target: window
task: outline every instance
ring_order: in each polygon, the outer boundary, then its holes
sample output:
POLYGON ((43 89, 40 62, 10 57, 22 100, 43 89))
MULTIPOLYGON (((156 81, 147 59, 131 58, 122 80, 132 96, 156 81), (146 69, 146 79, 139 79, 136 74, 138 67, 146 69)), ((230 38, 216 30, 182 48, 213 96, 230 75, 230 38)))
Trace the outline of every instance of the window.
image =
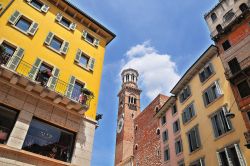
POLYGON ((135 148, 136 151, 138 149, 138 145, 136 143, 135 148))
POLYGON ((175 115, 177 112, 177 107, 178 106, 174 105, 172 107, 172 115, 175 115))
POLYGON ((223 31, 223 29, 221 25, 220 24, 216 26, 216 29, 218 33, 222 33, 223 31))
POLYGON ((231 46, 230 42, 227 40, 226 41, 222 43, 222 48, 223 46, 224 51, 228 50, 231 46))
POLYGON ((180 129, 180 124, 179 119, 177 120, 173 123, 173 129, 174 133, 178 132, 180 129))
POLYGON ((239 8, 242 12, 242 13, 248 10, 248 6, 244 3, 240 5, 239 8))
POLYGON ((168 139, 168 131, 166 129, 162 134, 163 143, 164 141, 165 143, 168 139))
POLYGON ((165 115, 161 117, 161 123, 162 125, 166 124, 166 116, 165 115))
POLYGON ((82 89, 84 88, 84 84, 81 83, 77 81, 75 81, 74 87, 72 92, 71 99, 76 100, 74 101, 79 101, 79 98, 81 94, 82 89))
POLYGON ((231 74, 234 74, 240 71, 241 69, 241 68, 237 59, 238 58, 234 58, 228 62, 229 67, 231 72, 233 73, 231 74))
MULTIPOLYGON (((94 36, 90 34, 86 31, 83 31, 83 36, 84 40, 93 45, 96 47, 98 47, 99 43, 99 40, 94 37, 94 36)), ((128 82, 128 77, 127 80, 128 82)))
POLYGON ((193 103, 191 104, 187 107, 185 108, 182 114, 182 118, 183 124, 184 124, 190 121, 195 115, 194 104, 193 103))
POLYGON ((35 22, 31 20, 23 15, 18 11, 15 11, 10 17, 8 21, 12 26, 24 33, 28 35, 34 36, 36 32, 38 29, 38 24, 35 22))
POLYGON ((213 22, 217 19, 217 15, 214 13, 212 13, 211 16, 211 18, 213 22))
POLYGON ((6 144, 9 136, 13 128, 17 118, 18 114, 18 112, 10 108, 6 107, 2 105, 0 105, 0 144, 6 144))
POLYGON ((171 150, 167 147, 166 149, 165 147, 164 154, 164 161, 166 161, 170 160, 170 154, 169 150, 171 150))
POLYGON ((76 54, 75 61, 78 65, 88 70, 94 71, 92 70, 94 70, 95 60, 96 59, 92 58, 84 53, 83 52, 81 49, 78 49, 76 54))
POLYGON ((189 132, 188 130, 187 136, 189 144, 189 148, 190 152, 192 152, 200 148, 201 146, 199 133, 198 128, 198 126, 193 127, 189 132))
POLYGON ((230 131, 231 131, 232 127, 231 122, 226 116, 227 111, 226 108, 227 107, 223 107, 217 112, 216 113, 216 114, 211 117, 212 124, 214 132, 214 135, 216 138, 230 131))
POLYGON ((39 11, 46 13, 48 12, 49 8, 49 6, 48 6, 39 0, 27 0, 27 3, 31 6, 39 11))
POLYGON ((45 40, 45 43, 48 47, 49 48, 55 51, 60 54, 64 54, 64 56, 67 52, 69 47, 69 42, 63 40, 54 34, 55 33, 49 32, 45 40))
POLYGON ((200 158, 202 159, 199 159, 191 163, 190 166, 205 166, 204 158, 200 158))
POLYGON ((227 166, 231 165, 236 166, 245 166, 246 164, 246 163, 242 154, 238 145, 239 144, 235 144, 230 146, 229 146, 218 152, 217 153, 217 157, 219 165, 227 166), (231 164, 228 162, 231 161, 231 164))
POLYGON ((136 98, 133 96, 129 96, 129 104, 136 104, 136 98))
POLYGON ((76 28, 76 24, 71 22, 70 20, 63 16, 59 13, 56 15, 56 21, 61 25, 66 28, 70 30, 75 30, 76 28))
POLYGON ((238 84, 237 86, 239 93, 242 99, 243 98, 244 98, 250 95, 250 85, 249 80, 244 80, 244 81, 238 84))
POLYGON ((42 86, 47 86, 49 80, 51 76, 52 70, 53 72, 53 67, 51 67, 48 65, 44 63, 43 62, 40 66, 39 70, 38 68, 38 73, 35 79, 36 81, 40 82, 42 86))
POLYGON ((213 73, 214 72, 213 67, 211 63, 209 63, 206 65, 205 66, 199 74, 200 81, 203 82, 209 78, 213 73))
POLYGON ((214 101, 222 95, 222 92, 219 86, 219 85, 218 81, 215 81, 210 87, 203 92, 203 97, 204 105, 206 106, 213 102, 214 101))
POLYGON ((2 58, 4 59, 1 60, 2 64, 7 64, 7 63, 9 60, 14 54, 16 50, 17 49, 8 44, 4 42, 1 44, 4 48, 4 52, 5 52, 2 58))
POLYGON ((190 87, 188 86, 184 88, 180 93, 179 98, 181 103, 183 103, 191 94, 190 87))
POLYGON ((74 146, 75 137, 75 133, 71 132, 49 124, 37 119, 32 119, 28 132, 23 145, 22 149, 28 151, 45 156, 59 160, 67 162, 70 162, 71 160, 72 155, 74 146))
POLYGON ((180 138, 179 141, 178 139, 175 143, 175 148, 176 154, 178 154, 182 152, 183 150, 182 146, 182 142, 180 138))
POLYGON ((160 131, 159 127, 156 131, 156 134, 159 135, 160 135, 160 131))

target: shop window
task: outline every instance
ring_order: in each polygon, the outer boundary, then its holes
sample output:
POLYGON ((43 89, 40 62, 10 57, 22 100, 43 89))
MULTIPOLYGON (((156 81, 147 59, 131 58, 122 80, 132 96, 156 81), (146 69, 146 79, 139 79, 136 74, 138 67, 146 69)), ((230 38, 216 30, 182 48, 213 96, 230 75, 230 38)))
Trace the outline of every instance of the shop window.
POLYGON ((10 108, 6 107, 2 105, 0 105, 0 144, 6 144, 9 136, 13 128, 17 118, 18 114, 18 112, 10 108))
POLYGON ((28 151, 45 156, 66 162, 70 162, 71 160, 72 155, 74 146, 75 138, 75 133, 60 128, 49 124, 40 120, 36 119, 33 119, 30 124, 30 126, 26 137, 23 145, 22 149, 28 151))
POLYGON ((99 45, 99 40, 92 35, 86 31, 85 32, 84 30, 82 35, 84 40, 93 45, 96 47, 100 46, 99 45))

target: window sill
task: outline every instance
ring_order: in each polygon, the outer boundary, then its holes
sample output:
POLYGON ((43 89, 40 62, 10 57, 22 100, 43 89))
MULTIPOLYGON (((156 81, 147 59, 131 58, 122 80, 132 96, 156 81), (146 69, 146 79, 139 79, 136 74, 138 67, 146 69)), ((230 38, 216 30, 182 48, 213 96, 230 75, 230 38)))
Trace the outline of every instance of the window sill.
POLYGON ((207 108, 217 101, 225 95, 223 94, 221 95, 213 101, 207 105, 205 105, 205 108, 207 108))
POLYGON ((202 146, 200 147, 195 150, 191 152, 189 152, 189 155, 192 155, 197 152, 201 150, 202 148, 202 146))
POLYGON ((91 72, 91 70, 84 65, 77 62, 73 62, 76 63, 74 64, 81 68, 89 72, 91 72))
POLYGON ((0 151, 5 151, 5 152, 7 151, 11 153, 12 154, 17 154, 15 155, 20 156, 24 155, 25 157, 40 161, 44 161, 53 164, 51 165, 65 166, 69 166, 73 164, 65 162, 58 160, 54 159, 44 156, 30 152, 23 150, 10 147, 6 145, 1 144, 0 147, 0 151))
POLYGON ((14 25, 12 25, 10 26, 24 34, 25 35, 29 37, 33 36, 28 33, 28 32, 21 29, 14 25))
POLYGON ((179 134, 180 134, 181 130, 180 128, 178 131, 174 132, 174 134, 175 136, 179 134))
POLYGON ((97 49, 99 47, 95 45, 93 45, 95 44, 88 41, 89 40, 84 39, 84 41, 85 41, 92 46, 97 49))
POLYGON ((205 84, 217 73, 213 72, 207 79, 202 82, 201 83, 202 86, 204 86, 204 84, 205 84))
POLYGON ((231 130, 225 133, 224 133, 221 135, 215 138, 214 137, 214 141, 216 141, 230 134, 236 130, 232 129, 231 130))
POLYGON ((70 29, 71 28, 66 26, 60 22, 56 21, 56 22, 64 28, 69 31, 74 32, 74 30, 70 29))
POLYGON ((54 52, 60 55, 65 55, 62 53, 58 50, 57 50, 50 46, 46 44, 45 45, 45 46, 54 52))
POLYGON ((192 94, 186 98, 183 102, 179 102, 183 105, 184 105, 186 101, 187 103, 187 100, 190 100, 188 99, 192 97, 192 94))

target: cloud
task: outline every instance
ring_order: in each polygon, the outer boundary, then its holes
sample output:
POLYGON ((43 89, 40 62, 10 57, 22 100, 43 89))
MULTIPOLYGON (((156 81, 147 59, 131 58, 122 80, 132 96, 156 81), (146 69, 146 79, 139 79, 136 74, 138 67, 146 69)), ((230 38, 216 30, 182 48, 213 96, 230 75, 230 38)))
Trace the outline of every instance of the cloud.
POLYGON ((140 74, 139 79, 139 86, 150 100, 154 99, 160 92, 168 96, 170 91, 180 78, 180 77, 176 71, 176 63, 171 60, 171 56, 167 54, 161 54, 151 45, 149 41, 137 45, 130 48, 126 53, 126 58, 121 71, 128 68, 132 68, 138 70, 139 74, 140 74))

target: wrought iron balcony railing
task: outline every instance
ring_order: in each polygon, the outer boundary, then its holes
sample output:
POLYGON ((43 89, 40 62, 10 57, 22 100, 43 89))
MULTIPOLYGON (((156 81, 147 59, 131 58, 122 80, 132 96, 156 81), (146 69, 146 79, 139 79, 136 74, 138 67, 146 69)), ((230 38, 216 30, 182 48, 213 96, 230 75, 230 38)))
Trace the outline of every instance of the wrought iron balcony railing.
POLYGON ((225 75, 227 79, 230 79, 234 77, 243 71, 247 68, 250 67, 250 57, 248 57, 242 60, 242 61, 238 63, 239 67, 240 68, 236 71, 232 71, 231 69, 228 69, 225 71, 225 75))
MULTIPOLYGON (((14 71, 20 75, 36 83, 41 85, 48 89, 68 98, 73 101, 77 103, 80 103, 82 107, 86 110, 88 109, 90 105, 90 101, 93 99, 94 95, 93 93, 85 88, 86 89, 78 89, 74 88, 74 85, 65 82, 52 75, 47 77, 44 77, 41 73, 40 69, 22 60, 21 60, 18 65, 14 71), (36 73, 35 75, 33 74, 36 73)), ((0 52, 0 64, 11 70, 14 70, 9 67, 8 63, 11 58, 12 55, 4 52, 1 54, 0 52)))

